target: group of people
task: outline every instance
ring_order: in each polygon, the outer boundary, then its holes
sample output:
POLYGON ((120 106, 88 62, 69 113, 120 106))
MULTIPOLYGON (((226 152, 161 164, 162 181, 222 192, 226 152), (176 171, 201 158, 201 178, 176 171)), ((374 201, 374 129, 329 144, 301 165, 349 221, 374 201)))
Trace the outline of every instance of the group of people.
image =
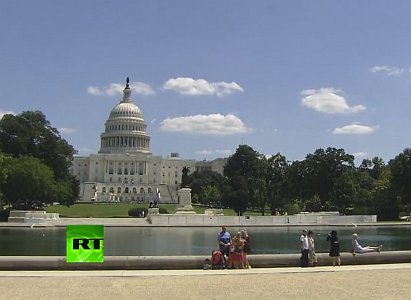
POLYGON ((225 268, 237 268, 235 269, 251 268, 246 255, 251 253, 251 243, 249 235, 245 229, 240 232, 237 232, 232 239, 229 231, 228 233, 224 224, 221 231, 218 234, 218 238, 219 250, 223 256, 225 268))
MULTIPOLYGON (((301 255, 300 262, 301 267, 316 266, 317 264, 317 259, 315 251, 315 246, 314 242, 313 233, 311 230, 303 229, 303 232, 300 238, 301 251, 301 255)), ((326 240, 330 245, 329 255, 332 259, 333 266, 335 267, 336 265, 341 266, 340 251, 340 246, 337 231, 331 230, 327 236, 326 240)), ((352 236, 352 244, 351 251, 354 256, 357 253, 380 252, 382 248, 382 245, 376 247, 374 246, 361 246, 358 241, 358 234, 354 233, 352 236)))
MULTIPOLYGON (((232 238, 225 225, 223 225, 221 230, 218 234, 219 253, 222 259, 221 267, 228 268, 242 269, 251 267, 246 255, 251 253, 251 241, 246 229, 236 233, 232 238)), ((300 238, 301 257, 300 260, 300 266, 303 267, 316 266, 318 261, 315 249, 314 233, 310 230, 304 229, 300 238)), ((341 266, 340 251, 340 244, 336 230, 331 230, 328 234, 326 240, 329 244, 329 255, 332 259, 333 266, 341 266)), ((358 234, 354 233, 352 236, 352 245, 351 250, 352 254, 374 252, 380 252, 383 246, 361 246, 358 241, 358 234)), ((205 263, 210 264, 210 268, 212 267, 211 262, 208 258, 205 263)))
POLYGON ((310 265, 314 267, 317 263, 317 259, 315 251, 315 242, 313 237, 313 233, 311 230, 303 229, 303 232, 300 238, 300 244, 301 252, 300 265, 303 267, 307 267, 310 265))

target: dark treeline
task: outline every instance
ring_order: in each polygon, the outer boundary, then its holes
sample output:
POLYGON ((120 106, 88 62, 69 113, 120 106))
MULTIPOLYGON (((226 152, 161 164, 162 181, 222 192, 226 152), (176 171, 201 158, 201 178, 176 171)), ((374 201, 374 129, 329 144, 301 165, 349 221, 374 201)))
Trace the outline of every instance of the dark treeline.
POLYGON ((306 156, 304 160, 289 162, 284 155, 278 153, 268 158, 247 145, 240 145, 233 155, 229 157, 224 169, 224 176, 211 171, 194 172, 188 176, 187 182, 192 189, 193 200, 205 205, 229 207, 234 209, 237 213, 242 214, 248 209, 259 210, 264 215, 265 211, 295 213, 301 211, 315 212, 322 211, 338 211, 345 214, 377 214, 379 220, 397 220, 400 214, 409 214, 411 205, 411 149, 406 149, 386 164, 381 158, 364 159, 358 168, 354 163, 354 156, 346 153, 343 149, 329 148, 325 149, 318 149, 306 156))

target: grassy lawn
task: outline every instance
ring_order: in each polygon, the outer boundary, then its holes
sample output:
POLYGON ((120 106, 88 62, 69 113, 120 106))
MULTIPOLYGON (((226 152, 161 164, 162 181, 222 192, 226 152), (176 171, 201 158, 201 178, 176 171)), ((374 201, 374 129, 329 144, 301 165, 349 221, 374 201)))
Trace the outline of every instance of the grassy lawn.
MULTIPOLYGON (((75 204, 69 207, 62 205, 58 205, 45 207, 46 212, 59 213, 60 217, 77 217, 81 218, 96 217, 94 218, 101 217, 109 218, 112 217, 129 217, 128 214, 129 209, 134 208, 148 208, 148 204, 98 204, 75 204)), ((168 213, 173 213, 176 209, 176 205, 170 204, 160 204, 159 207, 166 209, 168 213)), ((204 212, 207 207, 195 206, 193 207, 195 212, 199 214, 204 214, 204 212)), ((223 211, 224 215, 229 216, 234 216, 237 214, 231 209, 224 209, 223 211)))

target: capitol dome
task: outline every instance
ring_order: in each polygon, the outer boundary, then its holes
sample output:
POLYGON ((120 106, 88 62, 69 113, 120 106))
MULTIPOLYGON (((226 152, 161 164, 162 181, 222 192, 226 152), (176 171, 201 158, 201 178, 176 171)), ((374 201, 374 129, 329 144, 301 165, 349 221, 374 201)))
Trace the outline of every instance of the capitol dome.
POLYGON ((131 153, 135 152, 146 153, 150 153, 149 147, 150 137, 146 132, 146 125, 141 111, 131 98, 131 91, 129 85, 129 78, 127 77, 126 87, 123 91, 123 98, 111 111, 108 119, 105 124, 105 132, 101 134, 101 147, 99 153, 131 153))
POLYGON ((109 117, 110 119, 118 117, 133 117, 143 119, 143 117, 141 111, 138 106, 133 103, 129 103, 121 102, 112 109, 109 117))

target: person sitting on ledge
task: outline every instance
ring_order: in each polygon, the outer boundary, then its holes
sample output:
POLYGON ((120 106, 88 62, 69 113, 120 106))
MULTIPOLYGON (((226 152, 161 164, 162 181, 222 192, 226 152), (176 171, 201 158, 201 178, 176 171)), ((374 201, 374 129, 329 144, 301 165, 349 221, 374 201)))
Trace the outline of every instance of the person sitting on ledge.
POLYGON ((382 247, 382 245, 376 247, 372 246, 368 246, 362 247, 357 240, 358 236, 358 234, 354 233, 352 236, 352 254, 354 255, 357 253, 361 254, 363 253, 376 252, 380 252, 382 247))

